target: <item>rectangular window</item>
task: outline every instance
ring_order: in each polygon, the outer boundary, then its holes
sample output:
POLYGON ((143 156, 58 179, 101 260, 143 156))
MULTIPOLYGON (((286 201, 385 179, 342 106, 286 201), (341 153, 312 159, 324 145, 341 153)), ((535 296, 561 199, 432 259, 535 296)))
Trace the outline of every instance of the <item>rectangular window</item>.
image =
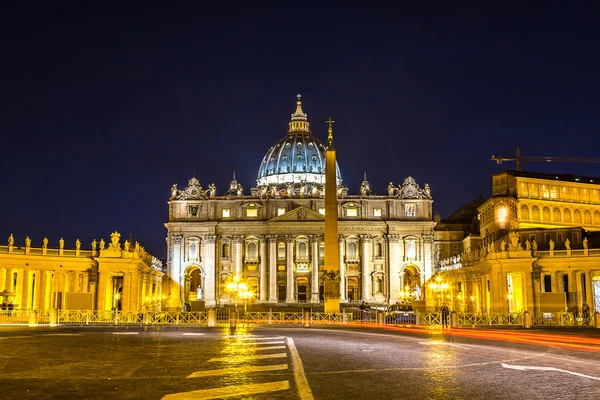
POLYGON ((545 243, 549 243, 550 239, 550 234, 544 234, 544 239, 545 243))
POLYGON ((552 291, 551 286, 551 275, 544 275, 544 292, 550 292, 552 291))
POLYGON ((561 233, 557 233, 557 242, 563 242, 563 234, 561 233))
POLYGON ((286 211, 286 209, 284 208, 278 208, 277 211, 277 216, 283 215, 286 211))
POLYGON ((373 208, 373 213, 374 217, 381 217, 381 209, 379 208, 375 208, 374 210, 373 208))
POLYGON ((222 212, 222 217, 227 218, 231 217, 230 216, 230 209, 223 209, 222 212))
POLYGON ((575 232, 574 231, 572 238, 573 236, 573 242, 575 243, 579 242, 579 233, 575 232))
POLYGON ((325 215, 325 208, 319 208, 318 211, 320 214, 325 215))
POLYGON ((257 217, 257 209, 246 209, 246 216, 249 217, 257 217))
POLYGON ((406 204, 405 207, 405 216, 408 217, 415 217, 416 215, 416 204, 406 204))
POLYGON ((199 206, 197 205, 189 205, 188 208, 188 217, 193 218, 194 218, 198 217, 198 212, 199 206))
POLYGON ((356 217, 358 215, 357 208, 347 208, 346 211, 346 216, 351 217, 356 217))
POLYGON ((529 237, 530 242, 533 242, 535 240, 536 236, 535 234, 530 234, 529 237))
POLYGON ((278 265, 278 271, 284 271, 286 270, 286 266, 284 265, 278 265))

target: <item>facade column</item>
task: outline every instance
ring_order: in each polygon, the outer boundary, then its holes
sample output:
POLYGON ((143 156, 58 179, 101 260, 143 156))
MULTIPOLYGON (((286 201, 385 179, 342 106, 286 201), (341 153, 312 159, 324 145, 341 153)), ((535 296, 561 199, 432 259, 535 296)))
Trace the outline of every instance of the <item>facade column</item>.
POLYGON ((260 291, 259 302, 264 303, 267 299, 267 292, 268 288, 267 283, 267 249, 266 240, 264 236, 259 237, 260 264, 260 291))
POLYGON ((277 303, 278 299, 277 298, 277 235, 269 235, 267 237, 269 244, 269 303, 277 303))
POLYGON ((205 305, 211 307, 216 306, 216 297, 215 299, 216 289, 216 241, 217 237, 213 235, 208 235, 204 237, 204 242, 202 258, 202 264, 204 268, 204 283, 203 292, 205 305))
POLYGON ((319 273, 319 242, 320 244, 319 236, 313 235, 311 238, 311 288, 311 303, 319 303, 319 279, 318 281, 319 273))
MULTIPOLYGON (((183 295, 183 281, 182 260, 183 250, 182 252, 183 240, 183 236, 180 235, 176 236, 172 236, 171 240, 172 256, 170 270, 171 284, 169 300, 167 307, 172 310, 177 311, 181 310, 182 306, 181 300, 183 295)), ((138 291, 141 286, 136 276, 133 276, 134 284, 138 291)), ((143 304, 143 297, 137 305, 138 310, 141 309, 141 305, 143 304)), ((135 295, 139 301, 139 297, 138 293, 130 293, 130 297, 135 295)))
POLYGON ((433 242, 433 234, 423 235, 423 262, 424 270, 421 279, 420 286, 422 287, 433 275, 433 248, 432 250, 433 242))
POLYGON ((341 295, 340 300, 342 302, 346 302, 347 296, 347 284, 345 274, 346 270, 345 261, 345 235, 338 235, 339 253, 339 260, 340 282, 340 291, 341 295))
POLYGON ((232 238, 233 248, 233 256, 235 276, 236 275, 241 278, 242 276, 242 258, 243 254, 242 249, 243 236, 235 236, 232 238))
POLYGON ((286 274, 287 278, 286 287, 286 303, 295 303, 295 295, 293 263, 294 237, 292 236, 286 236, 286 274))
MULTIPOLYGON (((402 289, 400 283, 400 256, 399 252, 400 246, 399 239, 399 235, 391 234, 387 235, 388 251, 389 259, 387 260, 389 268, 388 280, 389 282, 389 303, 393 304, 399 301, 399 294, 402 289)), ((423 296, 425 291, 423 290, 423 296)))
POLYGON ((362 285, 363 291, 363 300, 367 301, 371 300, 372 296, 371 283, 370 275, 371 259, 370 251, 371 237, 370 235, 361 235, 360 238, 362 246, 361 257, 362 285))

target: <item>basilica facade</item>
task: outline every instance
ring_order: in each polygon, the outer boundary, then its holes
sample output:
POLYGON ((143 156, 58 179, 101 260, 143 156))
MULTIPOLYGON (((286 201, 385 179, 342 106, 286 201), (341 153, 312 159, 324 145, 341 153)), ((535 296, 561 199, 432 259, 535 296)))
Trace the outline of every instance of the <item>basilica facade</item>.
MULTIPOLYGON (((256 186, 247 191, 234 178, 221 194, 213 183, 205 189, 196 177, 192 177, 185 188, 172 187, 169 202, 168 236, 167 273, 170 278, 168 309, 181 309, 199 302, 208 307, 230 304, 236 300, 237 293, 227 286, 232 282, 244 282, 253 294, 252 301, 259 303, 319 303, 323 297, 323 283, 325 191, 325 146, 311 131, 299 97, 286 134, 270 147, 258 165, 256 186)), ((339 231, 340 302, 344 303, 367 302, 394 302, 408 296, 419 298, 422 286, 433 275, 433 242, 432 197, 428 184, 421 188, 410 175, 397 185, 390 182, 386 194, 374 194, 366 177, 356 192, 344 186, 339 166, 336 170, 339 231)))

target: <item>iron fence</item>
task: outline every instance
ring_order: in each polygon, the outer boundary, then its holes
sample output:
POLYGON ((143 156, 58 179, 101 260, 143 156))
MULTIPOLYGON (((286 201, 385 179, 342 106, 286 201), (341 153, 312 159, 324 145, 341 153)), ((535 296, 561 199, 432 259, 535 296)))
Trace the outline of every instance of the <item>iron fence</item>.
MULTIPOLYGON (((39 310, 17 309, 0 311, 0 325, 133 325, 186 325, 209 326, 209 313, 214 313, 213 325, 230 325, 233 310, 226 308, 217 308, 201 312, 171 312, 163 311, 138 313, 134 312, 95 311, 89 310, 39 310)), ((441 312, 425 313, 415 312, 387 313, 380 311, 373 311, 367 314, 359 312, 344 312, 335 314, 310 311, 310 324, 345 324, 353 322, 359 322, 384 325, 421 326, 434 326, 442 324, 441 312), (366 315, 371 316, 368 321, 366 315)), ((246 312, 240 311, 236 316, 238 322, 257 325, 276 324, 303 325, 305 316, 302 311, 254 311, 246 312)), ((489 314, 455 313, 457 326, 524 326, 525 320, 523 313, 489 314)), ((594 325, 592 317, 584 318, 565 312, 531 314, 531 327, 553 326, 566 327, 589 327, 594 325)))

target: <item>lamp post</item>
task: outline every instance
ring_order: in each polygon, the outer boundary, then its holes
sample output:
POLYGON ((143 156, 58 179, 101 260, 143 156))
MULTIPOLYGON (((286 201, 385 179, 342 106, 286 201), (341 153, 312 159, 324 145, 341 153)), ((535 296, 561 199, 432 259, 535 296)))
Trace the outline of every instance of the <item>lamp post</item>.
POLYGON ((410 288, 407 284, 401 292, 400 291, 400 296, 403 302, 405 301, 409 301, 410 295, 411 295, 410 290, 410 288))
POLYGON ((439 308, 440 304, 440 297, 441 297, 443 301, 444 295, 444 293, 449 287, 448 283, 442 281, 441 277, 439 275, 436 277, 436 281, 430 284, 430 288, 433 292, 437 294, 436 299, 437 299, 437 303, 436 308, 439 308))
POLYGON ((248 290, 246 283, 240 282, 240 278, 236 275, 231 282, 227 283, 227 291, 233 294, 234 298, 235 305, 235 309, 237 310, 238 302, 238 298, 244 299, 244 313, 247 309, 247 300, 253 296, 253 292, 248 290))

